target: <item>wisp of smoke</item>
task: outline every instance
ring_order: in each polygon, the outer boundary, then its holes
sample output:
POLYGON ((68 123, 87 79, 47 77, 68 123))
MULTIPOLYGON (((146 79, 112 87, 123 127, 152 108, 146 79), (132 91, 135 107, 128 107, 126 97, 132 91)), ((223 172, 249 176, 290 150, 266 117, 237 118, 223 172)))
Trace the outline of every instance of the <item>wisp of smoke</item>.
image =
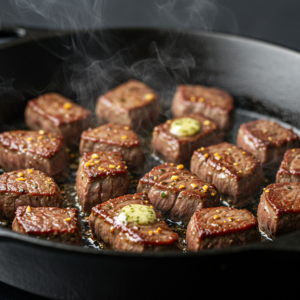
MULTIPOLYGON (((149 42, 150 55, 133 61, 127 59, 135 49, 123 44, 115 51, 111 52, 106 40, 101 38, 101 34, 95 34, 94 30, 105 27, 124 26, 142 26, 159 27, 196 28, 211 29, 219 12, 220 5, 216 4, 216 0, 157 0, 153 1, 141 0, 108 1, 102 0, 10 0, 11 6, 23 24, 29 23, 36 27, 54 28, 58 30, 71 30, 75 33, 68 38, 55 39, 56 47, 45 49, 63 60, 61 68, 56 75, 64 77, 65 86, 57 88, 53 85, 54 79, 44 91, 37 91, 28 83, 28 89, 32 88, 32 95, 46 92, 52 89, 67 95, 72 94, 72 98, 90 109, 94 109, 95 99, 101 94, 120 83, 129 79, 135 78, 144 82, 160 92, 163 106, 167 108, 177 83, 185 83, 191 71, 196 65, 194 58, 186 48, 174 56, 172 51, 176 41, 169 38, 163 45, 158 45, 154 40, 149 42), (104 55, 93 56, 87 49, 91 43, 104 55), (67 54, 62 56, 61 51, 54 52, 61 48, 68 49, 67 54), (83 40, 82 33, 88 33, 83 40)), ((45 44, 37 41, 44 48, 45 44)))

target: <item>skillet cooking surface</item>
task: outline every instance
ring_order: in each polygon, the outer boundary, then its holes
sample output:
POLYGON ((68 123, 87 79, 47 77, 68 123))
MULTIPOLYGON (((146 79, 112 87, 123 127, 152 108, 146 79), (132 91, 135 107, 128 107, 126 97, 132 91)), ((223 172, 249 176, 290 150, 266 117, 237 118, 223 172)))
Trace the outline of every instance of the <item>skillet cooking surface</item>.
MULTIPOLYGON (((78 148, 69 149, 69 165, 65 173, 64 179, 60 180, 58 183, 61 190, 64 201, 64 207, 73 207, 78 208, 81 225, 83 239, 82 240, 82 246, 86 248, 92 248, 101 250, 108 249, 103 242, 99 242, 93 239, 92 239, 89 225, 88 224, 88 218, 89 214, 82 212, 81 206, 78 201, 76 190, 76 176, 79 163, 81 158, 79 153, 78 148)), ((144 167, 141 173, 130 176, 130 188, 129 193, 134 194, 140 178, 144 176, 144 174, 163 162, 160 158, 154 155, 151 145, 151 131, 140 135, 139 137, 142 142, 143 149, 146 157, 144 167)), ((252 120, 270 118, 263 115, 239 108, 235 110, 234 123, 231 130, 227 132, 225 140, 230 143, 235 144, 238 130, 241 124, 252 120)), ((255 197, 253 202, 243 207, 249 210, 256 216, 257 214, 257 208, 263 188, 269 184, 275 182, 275 180, 277 169, 266 169, 264 172, 265 177, 264 184, 261 188, 261 191, 255 197)), ((189 251, 186 247, 186 231, 187 225, 181 222, 174 222, 168 219, 164 219, 172 229, 179 234, 183 252, 189 251)), ((7 122, 7 125, 0 127, 0 132, 19 129, 28 129, 25 124, 23 118, 14 120, 13 122, 7 122)), ((263 242, 272 240, 261 230, 261 237, 263 242)), ((11 228, 11 223, 7 222, 0 222, 0 226, 8 228, 11 228)), ((282 126, 291 127, 288 125, 275 118, 272 118, 273 121, 279 122, 282 126)), ((222 201, 222 206, 230 206, 226 201, 222 201)), ((294 131, 300 136, 300 131, 294 127, 294 131)), ((1 175, 4 171, 0 169, 1 175)), ((189 164, 185 166, 189 169, 189 164)))
MULTIPOLYGON (((40 94, 53 91, 62 93, 94 112, 95 98, 109 89, 130 78, 140 79, 160 93, 164 110, 163 120, 170 117, 170 101, 178 83, 201 84, 223 88, 235 97, 236 117, 235 126, 227 136, 227 140, 235 143, 235 135, 240 124, 259 117, 274 117, 300 129, 299 83, 300 73, 300 55, 293 51, 261 42, 228 35, 195 31, 185 31, 154 29, 115 29, 97 31, 90 33, 52 33, 32 31, 21 39, 0 47, 0 130, 7 130, 24 126, 22 119, 26 101, 40 94)), ((253 274, 248 270, 256 270, 263 265, 269 274, 288 274, 290 266, 299 267, 300 233, 296 232, 279 238, 271 242, 257 243, 249 246, 182 254, 157 253, 145 254, 132 254, 70 246, 36 239, 14 233, 0 226, 0 280, 31 292, 57 299, 99 299, 123 299, 132 296, 132 289, 127 287, 134 282, 135 295, 144 295, 144 299, 154 298, 152 293, 147 294, 152 283, 157 283, 158 272, 163 272, 163 284, 168 287, 160 296, 180 298, 186 296, 186 286, 192 294, 199 295, 199 282, 206 284, 217 277, 219 285, 227 283, 244 284, 247 280, 253 283, 253 274), (183 288, 174 287, 175 275, 180 271, 188 276, 180 276, 180 284, 183 288)), ((69 170, 69 176, 65 185, 66 204, 74 205, 74 177, 77 169, 75 156, 69 170)), ((100 247, 85 235, 84 246, 90 248, 100 247)), ((150 164, 159 164, 149 155, 145 171, 151 168, 150 164)), ((273 181, 272 177, 277 170, 273 170, 269 182, 273 181)))

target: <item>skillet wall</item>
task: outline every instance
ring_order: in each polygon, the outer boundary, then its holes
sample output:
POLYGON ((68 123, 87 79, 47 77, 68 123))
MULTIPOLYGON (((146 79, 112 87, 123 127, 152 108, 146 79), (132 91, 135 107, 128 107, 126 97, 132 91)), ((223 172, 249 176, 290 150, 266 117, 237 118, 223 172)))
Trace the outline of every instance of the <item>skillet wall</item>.
MULTIPOLYGON (((300 73, 300 56, 296 53, 269 45, 249 40, 223 35, 194 32, 187 33, 163 30, 107 30, 91 34, 73 35, 57 35, 47 38, 41 38, 36 41, 20 40, 12 47, 6 46, 0 49, 0 75, 2 79, 0 102, 1 119, 4 123, 11 118, 22 114, 26 100, 42 92, 49 91, 58 91, 71 97, 79 97, 78 101, 91 109, 94 100, 98 94, 132 76, 142 79, 162 93, 165 107, 177 83, 201 83, 223 87, 236 96, 236 105, 287 118, 296 126, 300 109, 297 101, 298 93, 298 80, 300 73)), ((295 234, 289 239, 279 239, 271 244, 191 254, 168 255, 164 254, 143 255, 91 252, 43 241, 22 237, 0 228, 0 280, 23 289, 42 295, 62 299, 94 299, 102 297, 106 299, 126 299, 134 293, 138 293, 145 299, 153 298, 158 284, 162 287, 161 295, 178 298, 185 295, 187 289, 192 293, 198 294, 201 289, 199 282, 205 285, 223 278, 221 284, 229 284, 228 280, 239 274, 239 279, 235 278, 235 285, 252 278, 255 268, 260 267, 263 261, 269 272, 286 271, 291 262, 297 268, 298 247, 292 246, 299 241, 299 234, 295 234), (276 265, 272 263, 276 259, 276 265)))

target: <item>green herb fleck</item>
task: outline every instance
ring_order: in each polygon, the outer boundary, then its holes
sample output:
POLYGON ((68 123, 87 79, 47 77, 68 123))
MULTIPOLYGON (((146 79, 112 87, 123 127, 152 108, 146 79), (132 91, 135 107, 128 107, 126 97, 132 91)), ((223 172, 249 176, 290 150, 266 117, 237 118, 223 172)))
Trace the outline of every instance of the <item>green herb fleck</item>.
POLYGON ((108 207, 107 205, 107 209, 111 209, 113 207, 109 205, 108 207))
POLYGON ((287 187, 287 189, 292 190, 292 188, 291 187, 287 187))
POLYGON ((165 198, 167 196, 165 192, 161 192, 161 197, 165 198))
POLYGON ((163 170, 165 169, 160 169, 161 172, 165 171, 163 170))

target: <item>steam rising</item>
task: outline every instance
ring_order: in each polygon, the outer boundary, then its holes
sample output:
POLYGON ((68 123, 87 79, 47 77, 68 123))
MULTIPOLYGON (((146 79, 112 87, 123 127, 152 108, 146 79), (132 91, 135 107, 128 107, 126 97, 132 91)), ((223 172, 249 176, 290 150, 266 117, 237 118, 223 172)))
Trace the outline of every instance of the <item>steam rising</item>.
POLYGON ((176 41, 170 38, 162 45, 158 45, 154 40, 149 42, 150 55, 136 60, 130 60, 131 55, 135 50, 134 45, 130 47, 120 43, 112 37, 111 42, 116 44, 116 50, 111 52, 111 47, 107 45, 107 38, 102 40, 101 35, 93 34, 93 30, 106 27, 135 26, 161 27, 194 28, 203 28, 209 31, 213 26, 218 15, 228 15, 225 9, 216 4, 216 0, 189 0, 185 1, 173 0, 157 0, 153 1, 141 0, 119 1, 91 0, 10 0, 11 6, 16 14, 21 26, 26 23, 39 28, 43 27, 61 30, 70 30, 89 34, 82 39, 82 35, 73 35, 69 38, 59 38, 55 47, 48 48, 41 44, 44 48, 63 60, 62 66, 48 87, 44 90, 37 91, 32 88, 31 94, 39 94, 50 91, 56 91, 70 97, 93 111, 97 97, 113 87, 131 78, 135 78, 144 82, 159 92, 163 101, 164 109, 168 115, 169 103, 177 84, 186 82, 196 65, 194 58, 184 46, 179 54, 171 55, 176 41), (99 49, 96 56, 88 50, 90 44, 99 49), (59 75, 67 83, 63 86, 58 86, 57 82, 59 75), (59 49, 67 49, 63 55, 59 49))
MULTIPOLYGON (((188 0, 184 1, 176 0, 157 0, 153 1, 141 0, 118 1, 96 0, 9 0, 15 14, 25 23, 29 23, 33 26, 40 28, 44 26, 55 29, 64 30, 85 30, 103 27, 136 26, 194 28, 198 28, 211 29, 218 13, 218 9, 215 0, 188 0)), ((223 15, 225 9, 221 7, 223 15)))

